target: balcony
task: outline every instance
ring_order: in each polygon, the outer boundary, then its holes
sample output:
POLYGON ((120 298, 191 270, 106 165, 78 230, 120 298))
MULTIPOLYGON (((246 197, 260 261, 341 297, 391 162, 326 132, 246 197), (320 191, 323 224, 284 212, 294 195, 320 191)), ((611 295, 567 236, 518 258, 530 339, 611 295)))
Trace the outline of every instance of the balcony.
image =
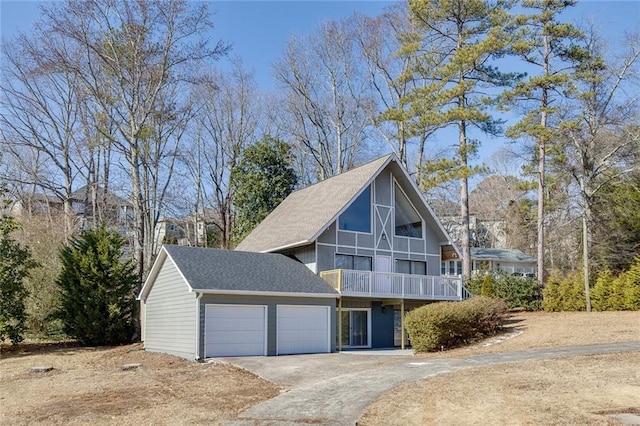
POLYGON ((459 301, 471 296, 469 292, 462 284, 462 279, 458 277, 444 276, 430 276, 350 270, 338 269, 320 272, 320 276, 342 295, 347 296, 378 298, 428 300, 459 301))

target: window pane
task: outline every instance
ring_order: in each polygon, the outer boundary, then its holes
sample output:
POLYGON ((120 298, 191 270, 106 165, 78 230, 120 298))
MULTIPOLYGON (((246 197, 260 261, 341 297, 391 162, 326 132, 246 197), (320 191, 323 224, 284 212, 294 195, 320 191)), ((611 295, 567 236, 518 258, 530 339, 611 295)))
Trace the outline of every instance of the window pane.
POLYGON ((348 255, 336 254, 335 257, 335 268, 338 269, 353 269, 353 256, 348 255))
POLYGON ((404 236, 418 238, 422 238, 422 219, 410 203, 404 194, 396 184, 395 189, 395 235, 400 236, 404 236))
POLYGON ((445 275, 447 274, 446 263, 447 262, 443 261, 441 263, 441 275, 445 275))
POLYGON ((358 270, 371 271, 372 269, 372 259, 371 257, 359 256, 354 256, 353 259, 354 266, 353 269, 358 270))
POLYGON ((396 272, 398 273, 409 274, 411 273, 410 262, 411 261, 405 260, 397 260, 396 263, 396 272))
POLYGON ((457 275, 462 275, 462 262, 460 261, 456 261, 457 271, 457 275))
POLYGON ((456 275, 455 266, 455 261, 448 261, 449 265, 449 275, 456 275))
POLYGON ((412 264, 412 274, 421 275, 426 275, 426 262, 418 261, 413 261, 412 264))
POLYGON ((344 230, 371 233, 371 191, 369 185, 363 192, 348 208, 339 218, 339 229, 344 230))

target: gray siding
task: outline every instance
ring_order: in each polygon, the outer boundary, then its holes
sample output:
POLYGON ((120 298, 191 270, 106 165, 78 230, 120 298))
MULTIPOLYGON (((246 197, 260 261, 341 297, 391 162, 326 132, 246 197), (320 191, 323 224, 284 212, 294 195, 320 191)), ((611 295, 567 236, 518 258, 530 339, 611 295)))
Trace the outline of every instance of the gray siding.
POLYGON ((190 359, 196 359, 196 295, 188 291, 188 286, 179 273, 174 262, 167 258, 164 263, 146 300, 145 315, 145 338, 144 345, 146 350, 154 352, 162 352, 190 359))
POLYGON ((296 257, 299 261, 306 265, 309 269, 315 273, 317 273, 316 260, 316 253, 315 244, 311 244, 306 246, 283 252, 283 253, 292 255, 296 257))
POLYGON ((374 203, 382 205, 391 206, 391 185, 392 181, 390 172, 387 170, 383 170, 378 176, 375 180, 375 194, 374 203))
POLYGON ((271 356, 276 355, 277 337, 277 305, 304 305, 327 306, 331 307, 330 313, 331 319, 330 331, 331 335, 331 352, 336 352, 336 332, 337 328, 336 321, 336 299, 295 297, 269 296, 218 295, 204 294, 200 300, 200 340, 199 357, 204 358, 204 332, 206 304, 229 304, 252 305, 267 305, 267 355, 271 356))
POLYGON ((318 252, 317 259, 317 268, 318 273, 322 271, 335 269, 335 261, 334 256, 336 252, 336 247, 332 246, 318 245, 317 248, 318 252))
POLYGON ((336 222, 338 221, 334 221, 318 238, 318 242, 330 244, 336 244, 336 222))

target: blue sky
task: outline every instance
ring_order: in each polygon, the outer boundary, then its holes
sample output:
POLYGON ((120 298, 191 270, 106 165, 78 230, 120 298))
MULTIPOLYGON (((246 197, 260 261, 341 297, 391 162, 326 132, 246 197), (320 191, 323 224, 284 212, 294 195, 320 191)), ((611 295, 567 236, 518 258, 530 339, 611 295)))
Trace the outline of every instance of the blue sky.
MULTIPOLYGON (((384 1, 298 1, 217 1, 211 2, 211 9, 217 12, 214 18, 215 29, 212 36, 229 42, 233 45, 232 54, 241 57, 248 68, 254 70, 260 86, 265 89, 272 89, 274 84, 271 80, 270 65, 278 59, 288 38, 295 33, 302 34, 311 30, 323 21, 342 18, 350 15, 356 10, 374 17, 392 2, 384 1)), ((611 39, 619 38, 624 29, 638 28, 640 20, 640 0, 582 0, 567 16, 574 20, 579 20, 583 17, 593 18, 597 24, 602 26, 611 39)), ((0 0, 0 27, 3 38, 10 37, 20 30, 28 32, 38 15, 38 1, 14 1, 0 0)))
MULTIPOLYGON (((229 42, 233 45, 232 55, 242 58, 246 67, 254 71, 259 86, 265 90, 274 90, 276 86, 271 77, 271 64, 279 58, 288 38, 294 34, 303 34, 311 30, 323 21, 342 18, 350 15, 355 11, 374 16, 382 12, 392 2, 382 1, 298 1, 219 1, 211 2, 211 10, 217 11, 213 18, 216 27, 211 37, 229 42)), ((579 22, 585 19, 591 19, 601 28, 610 42, 611 48, 615 49, 624 32, 640 29, 640 0, 583 0, 566 15, 568 20, 579 22)), ((14 1, 0 0, 0 29, 3 38, 10 38, 19 31, 28 32, 38 16, 38 1, 14 1)), ((485 140, 482 145, 483 157, 503 146, 504 141, 499 140, 485 140)))

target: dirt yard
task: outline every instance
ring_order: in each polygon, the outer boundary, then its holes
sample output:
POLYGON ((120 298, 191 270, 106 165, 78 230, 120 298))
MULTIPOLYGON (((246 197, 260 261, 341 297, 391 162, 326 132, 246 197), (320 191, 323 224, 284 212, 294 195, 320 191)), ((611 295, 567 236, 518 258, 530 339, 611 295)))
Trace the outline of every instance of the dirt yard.
POLYGON ((239 412, 250 406, 278 395, 280 391, 278 387, 247 372, 227 365, 191 362, 167 355, 147 353, 138 345, 96 349, 59 345, 22 345, 18 352, 3 350, 0 363, 0 424, 10 425, 55 424, 218 424, 227 419, 234 419, 239 412), (41 373, 30 373, 31 367, 52 366, 52 371, 41 373), (128 364, 141 364, 136 369, 122 370, 128 364))
MULTIPOLYGON (((278 395, 283 389, 252 374, 225 364, 191 362, 167 355, 146 353, 139 344, 112 348, 81 348, 71 345, 20 344, 18 350, 8 351, 6 345, 0 347, 0 424, 22 425, 45 424, 218 424, 235 419, 238 413, 253 405, 278 395), (53 370, 42 373, 30 373, 31 367, 50 366, 53 370), (127 364, 140 364, 137 368, 123 369, 127 364)), ((461 371, 431 378, 395 389, 370 406, 362 417, 362 424, 620 424, 600 414, 614 412, 640 412, 640 353, 634 353, 523 362, 461 371)), ((559 346, 632 341, 640 341, 640 312, 614 313, 525 313, 512 316, 503 335, 447 352, 421 355, 427 362, 430 357, 460 357, 489 352, 505 352, 559 346)))
MULTIPOLYGON (((449 424, 482 425, 491 424, 528 425, 619 425, 624 424, 604 414, 625 413, 640 414, 640 353, 634 353, 588 356, 512 363, 489 367, 476 368, 438 376, 396 388, 368 407, 359 423, 363 425, 426 425, 449 424)), ((510 318, 507 334, 480 342, 468 348, 459 348, 449 352, 419 355, 423 358, 444 357, 461 357, 490 352, 507 352, 558 346, 640 341, 640 312, 601 313, 521 313, 510 318)))

